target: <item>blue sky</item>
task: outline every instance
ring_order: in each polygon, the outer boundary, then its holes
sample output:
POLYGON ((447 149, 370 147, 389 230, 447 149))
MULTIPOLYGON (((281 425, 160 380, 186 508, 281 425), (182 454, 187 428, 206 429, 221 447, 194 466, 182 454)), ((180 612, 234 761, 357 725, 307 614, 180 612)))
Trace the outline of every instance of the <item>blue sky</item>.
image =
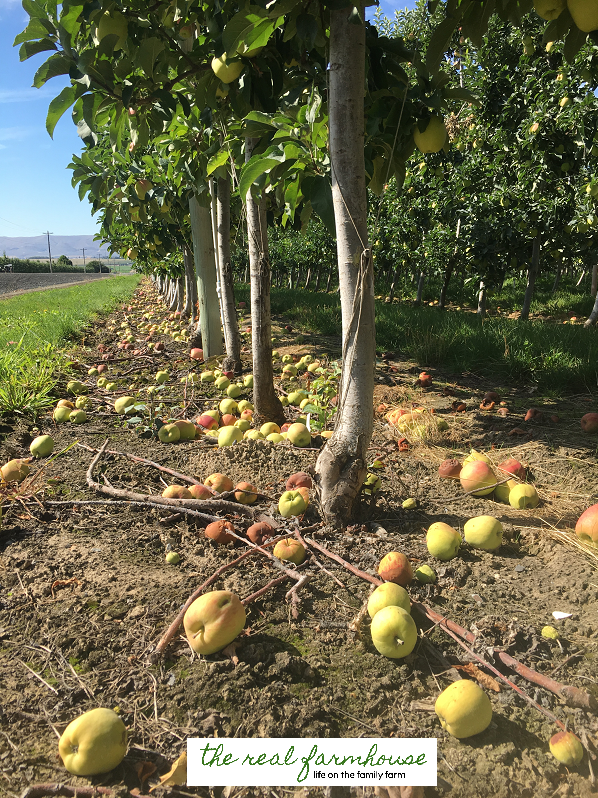
MULTIPOLYGON (((45 118, 49 102, 69 80, 61 77, 53 79, 41 89, 32 88, 33 75, 48 54, 42 53, 22 63, 18 56, 18 47, 12 47, 15 36, 25 28, 28 20, 19 0, 0 0, 0 236, 35 236, 47 230, 56 235, 85 235, 97 233, 98 225, 92 216, 87 200, 80 202, 70 182, 71 172, 66 168, 73 154, 80 151, 80 142, 68 111, 60 121, 51 140, 45 129, 45 118)), ((413 0, 398 2, 381 1, 382 11, 391 18, 395 9, 414 6, 413 0)), ((368 13, 373 14, 376 8, 370 8, 368 13)))

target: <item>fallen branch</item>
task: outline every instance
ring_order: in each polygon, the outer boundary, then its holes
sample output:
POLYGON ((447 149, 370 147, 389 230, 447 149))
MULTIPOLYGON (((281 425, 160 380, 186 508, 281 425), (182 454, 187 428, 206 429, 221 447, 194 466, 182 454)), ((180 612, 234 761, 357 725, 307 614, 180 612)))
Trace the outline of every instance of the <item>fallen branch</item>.
POLYGON ((295 620, 298 618, 298 610, 297 608, 300 601, 298 594, 298 590, 309 581, 311 580, 313 574, 305 573, 285 595, 285 599, 291 601, 292 609, 292 615, 295 620))
POLYGON ((244 599, 240 602, 245 606, 259 598, 271 589, 287 579, 289 577, 285 574, 284 574, 269 582, 269 583, 244 599))
MULTIPOLYGON (((19 798, 47 798, 50 796, 65 796, 65 798, 95 798, 98 796, 114 796, 114 791, 110 788, 90 786, 92 787, 72 786, 61 784, 38 784, 27 787, 19 798)), ((138 796, 138 798, 143 798, 143 796, 138 796)))
MULTIPOLYGON (((104 454, 108 454, 123 457, 133 462, 140 464, 147 465, 168 474, 189 484, 202 484, 198 479, 186 475, 161 465, 153 461, 130 454, 114 450, 105 449, 104 454)), ((99 450, 88 445, 78 442, 77 446, 91 452, 97 453, 99 450)))
MULTIPOLYGON (((181 513, 191 509, 198 511, 202 509, 242 515, 253 520, 256 514, 257 510, 244 505, 217 499, 212 500, 184 499, 172 499, 150 494, 141 494, 101 484, 93 479, 93 472, 97 464, 105 452, 107 443, 106 441, 91 462, 86 475, 86 480, 89 487, 98 492, 118 498, 159 506, 166 510, 174 508, 181 513)), ((211 520, 220 520, 212 517, 211 520)))

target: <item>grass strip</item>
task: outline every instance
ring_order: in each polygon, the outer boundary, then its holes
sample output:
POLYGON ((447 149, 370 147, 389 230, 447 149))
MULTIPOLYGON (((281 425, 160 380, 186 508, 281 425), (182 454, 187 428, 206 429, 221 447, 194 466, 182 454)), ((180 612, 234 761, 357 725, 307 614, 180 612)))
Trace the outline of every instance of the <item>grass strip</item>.
MULTIPOLYGON (((482 321, 475 314, 455 311, 441 312, 434 308, 380 302, 376 302, 376 337, 377 351, 393 350, 399 358, 413 360, 423 368, 438 367, 457 373, 470 372, 490 378, 497 384, 504 382, 536 384, 549 394, 579 393, 585 390, 595 391, 598 379, 598 331, 578 325, 561 325, 540 321, 523 322, 503 317, 492 317, 482 321)), ((339 295, 274 288, 271 294, 272 314, 283 314, 302 331, 311 331, 324 335, 341 337, 340 299, 339 295)), ((236 288, 237 299, 249 300, 248 287, 241 285, 236 288)))
POLYGON ((52 391, 58 379, 58 372, 68 362, 63 348, 101 313, 110 312, 117 304, 130 299, 141 277, 135 275, 98 281, 66 288, 34 292, 0 301, 0 413, 36 413, 54 402, 52 391))

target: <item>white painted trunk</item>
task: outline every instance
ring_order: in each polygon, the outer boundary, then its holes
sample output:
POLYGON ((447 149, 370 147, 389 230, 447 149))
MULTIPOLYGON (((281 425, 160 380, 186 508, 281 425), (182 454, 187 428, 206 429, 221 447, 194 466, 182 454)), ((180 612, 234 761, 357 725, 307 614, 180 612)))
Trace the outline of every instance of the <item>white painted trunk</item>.
POLYGON ((218 178, 217 189, 217 231, 218 257, 221 297, 221 311, 228 363, 229 367, 238 374, 241 370, 241 345, 235 304, 233 275, 230 251, 230 199, 231 193, 230 178, 218 178))
POLYGON ((223 354, 219 307, 216 282, 216 266, 212 232, 211 218, 209 208, 201 207, 194 196, 189 202, 190 218, 192 232, 199 304, 199 318, 204 355, 206 359, 223 354))
POLYGON ((193 312, 193 287, 195 280, 193 257, 191 252, 186 245, 183 250, 183 254, 185 273, 184 279, 185 281, 185 303, 182 312, 183 318, 188 319, 192 318, 193 312))
MULTIPOLYGON (((352 5, 330 14, 329 143, 336 228, 343 343, 343 366, 334 434, 319 456, 316 465, 316 484, 325 519, 332 526, 344 526, 350 521, 362 483, 367 472, 367 452, 373 429, 373 402, 375 350, 374 295, 373 264, 368 242, 364 147, 365 31, 364 24, 351 24, 348 19, 352 5)), ((358 6, 363 18, 363 6, 358 6)))

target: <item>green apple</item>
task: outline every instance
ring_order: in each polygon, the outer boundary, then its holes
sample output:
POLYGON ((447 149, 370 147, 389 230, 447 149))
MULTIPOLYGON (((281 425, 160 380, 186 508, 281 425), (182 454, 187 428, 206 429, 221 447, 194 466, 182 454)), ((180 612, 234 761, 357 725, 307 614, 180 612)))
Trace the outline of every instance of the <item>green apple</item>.
POLYGON ((387 606, 397 606, 402 607, 405 611, 410 613, 410 601, 408 593, 403 587, 392 582, 386 582, 377 587, 369 597, 367 608, 370 618, 374 617, 378 611, 387 606))
POLYGON ((97 387, 102 388, 103 388, 107 385, 108 381, 106 377, 99 377, 96 383, 97 387))
POLYGON ((570 767, 578 765, 583 760, 583 747, 578 737, 570 731, 559 731, 549 740, 549 747, 552 754, 558 761, 570 767))
POLYGON ((234 422, 234 426, 238 427, 242 432, 245 432, 249 430, 251 426, 250 421, 246 419, 241 418, 234 422))
POLYGON ((0 468, 0 474, 4 482, 22 482, 29 473, 30 469, 28 463, 22 459, 12 459, 0 468))
POLYGON ((519 484, 516 480, 508 480, 508 481, 497 485, 494 492, 494 499, 499 502, 509 504, 509 500, 510 492, 512 488, 519 484))
POLYGON ((534 9, 541 18, 551 21, 557 18, 567 6, 567 0, 533 0, 534 9))
POLYGON ((72 410, 67 407, 62 406, 60 407, 56 407, 53 413, 53 418, 56 423, 62 423, 68 421, 72 410))
POLYGON ((206 655, 219 651, 232 642, 243 629, 245 625, 246 616, 245 609, 239 598, 232 592, 225 590, 206 592, 193 602, 187 610, 184 617, 184 626, 189 644, 196 653, 206 655))
POLYGON ((244 438, 252 440, 264 440, 265 437, 259 430, 251 429, 244 432, 244 438))
POLYGON ((243 391, 243 386, 236 383, 232 383, 227 387, 226 392, 228 397, 235 399, 239 397, 243 391))
POLYGON ((130 396, 124 396, 116 399, 114 403, 114 409, 116 413, 121 414, 125 414, 128 408, 135 404, 135 399, 130 396))
POLYGON ((228 388, 230 384, 230 380, 225 376, 223 375, 218 377, 215 381, 215 386, 219 389, 224 391, 228 388))
POLYGON ((77 409, 70 412, 69 421, 75 424, 81 424, 87 422, 87 415, 85 411, 81 409, 77 409))
POLYGON ((502 542, 503 528, 501 523, 494 517, 483 515, 468 520, 464 525, 463 529, 465 541, 475 549, 480 549, 488 551, 496 551, 500 546, 502 542))
POLYGON ((279 500, 278 507, 280 514, 285 518, 302 515, 305 511, 309 503, 309 494, 307 488, 298 488, 295 490, 284 491, 279 500))
POLYGON ((424 131, 420 131, 417 125, 413 134, 415 145, 423 153, 437 153, 442 149, 447 139, 447 131, 442 117, 436 115, 432 115, 424 131))
POLYGON ((119 385, 115 382, 107 382, 106 386, 105 384, 105 389, 108 391, 113 391, 117 389, 119 385))
POLYGON ((409 612, 399 606, 389 605, 379 610, 374 616, 371 623, 371 630, 372 642, 379 653, 390 658, 397 659, 407 657, 413 650, 418 638, 417 628, 409 612))
POLYGON ((553 627, 549 625, 547 625, 542 628, 541 632, 541 636, 547 639, 557 640, 559 638, 559 634, 558 630, 553 627))
POLYGON ((456 556, 462 541, 459 533, 449 525, 442 522, 436 522, 431 525, 427 531, 426 540, 428 551, 432 556, 444 561, 448 561, 456 556))
POLYGON ((216 378, 213 371, 205 371, 200 374, 200 379, 202 383, 214 383, 216 378))
POLYGON ((305 424, 301 423, 294 423, 288 428, 287 432, 288 440, 295 446, 305 448, 311 444, 311 435, 305 424))
POLYGON ((290 393, 287 398, 290 405, 294 405, 299 406, 303 400, 308 397, 308 392, 302 389, 299 389, 290 393))
POLYGON ((280 443, 286 439, 281 433, 277 433, 273 432, 275 433, 271 433, 266 436, 265 436, 267 441, 268 440, 274 443, 280 443))
POLYGON ((228 84, 233 82, 239 77, 245 66, 241 60, 236 60, 227 61, 226 52, 222 56, 213 58, 211 64, 212 69, 214 73, 223 83, 228 84))
POLYGON ((250 374, 245 376, 243 379, 243 386, 250 389, 253 388, 254 380, 253 376, 254 375, 250 374))
POLYGON ((93 367, 88 370, 88 376, 97 377, 99 373, 97 368, 93 367))
POLYGON ((177 427, 175 423, 169 423, 162 426, 158 431, 158 437, 161 442, 166 443, 173 443, 180 440, 180 435, 181 435, 179 427, 177 427))
POLYGON ((588 33, 598 29, 598 0, 567 0, 567 5, 570 13, 577 27, 582 31, 588 33))
POLYGON ((293 363, 293 359, 291 355, 290 354, 286 354, 282 356, 281 360, 283 364, 291 364, 293 363))
POLYGON ((165 559, 166 563, 175 565, 179 563, 180 561, 180 556, 177 552, 171 551, 166 554, 165 559))
POLYGON ((282 372, 283 377, 289 378, 296 376, 298 371, 295 365, 291 364, 288 364, 283 367, 282 372))
POLYGON ((181 441, 190 441, 195 440, 196 434, 196 428, 192 421, 181 419, 174 422, 175 425, 179 428, 181 441))
POLYGON ((260 427, 260 431, 265 437, 272 433, 280 433, 280 427, 274 422, 266 422, 260 427))
POLYGON ((438 697, 435 704, 435 710, 440 720, 441 726, 454 737, 461 739, 469 737, 484 731, 490 724, 492 717, 492 705, 487 695, 476 682, 467 679, 463 679, 453 683, 442 692, 438 697))
POLYGON ((429 565, 425 564, 420 566, 415 570, 414 575, 417 581, 423 584, 428 584, 436 582, 437 576, 433 569, 429 565))
POLYGON ((30 445, 30 451, 33 456, 37 458, 41 458, 49 456, 52 452, 54 447, 54 440, 48 435, 42 435, 35 438, 30 445))
POLYGON ((67 726, 59 740, 59 753, 66 769, 71 773, 78 776, 88 776, 106 773, 118 766, 124 757, 127 749, 127 730, 119 716, 111 709, 99 707, 82 714, 67 726))
POLYGON ((242 413, 243 411, 248 410, 253 411, 254 409, 254 405, 250 402, 248 400, 242 399, 238 404, 238 411, 242 413))
POLYGON ((518 484, 511 489, 509 495, 509 504, 516 509, 534 509, 539 503, 539 496, 534 486, 530 484, 518 484))
POLYGON ((87 409, 92 406, 92 402, 88 397, 84 396, 80 396, 76 399, 75 406, 78 409, 87 409))
POLYGON ((236 414, 238 410, 238 406, 235 400, 231 398, 226 398, 221 400, 219 407, 220 413, 223 415, 229 414, 232 415, 236 414))
POLYGON ((241 441, 243 438, 243 432, 237 427, 233 425, 220 428, 218 435, 218 447, 220 448, 230 446, 237 442, 241 441))
POLYGON ((169 375, 167 371, 162 370, 157 372, 155 378, 155 382, 158 384, 163 384, 168 380, 169 376, 169 375))
POLYGON ((67 391, 72 394, 81 394, 85 392, 86 388, 84 384, 76 380, 74 380, 67 383, 67 391))
POLYGON ((299 541, 294 538, 289 538, 279 541, 274 547, 273 552, 274 556, 284 561, 291 562, 298 565, 304 561, 306 556, 306 551, 304 547, 299 541))

